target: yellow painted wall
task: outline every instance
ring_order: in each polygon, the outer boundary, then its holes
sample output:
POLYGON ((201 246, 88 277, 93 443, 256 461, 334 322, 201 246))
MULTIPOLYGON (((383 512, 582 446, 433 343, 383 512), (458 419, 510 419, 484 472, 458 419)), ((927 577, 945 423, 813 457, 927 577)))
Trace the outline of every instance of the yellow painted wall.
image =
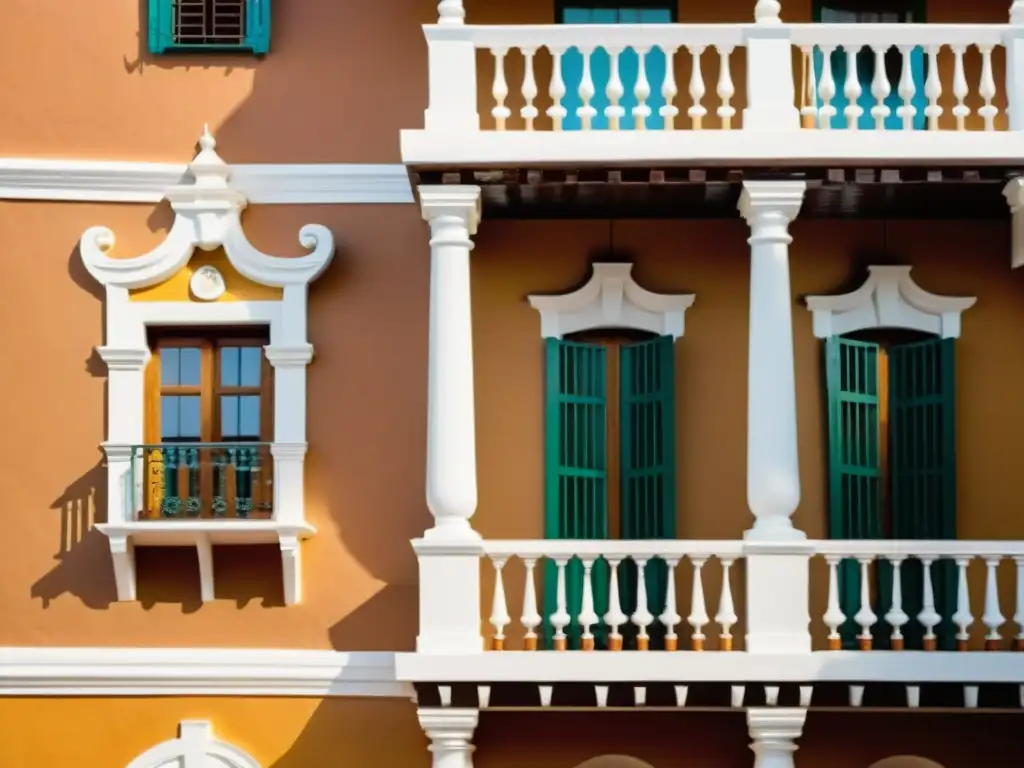
POLYGON ((213 266, 221 273, 225 283, 225 293, 216 300, 222 302, 245 301, 275 301, 281 299, 283 292, 280 288, 261 285, 243 276, 233 267, 221 248, 212 253, 196 252, 183 269, 163 282, 147 288, 130 290, 131 301, 194 301, 189 288, 189 282, 196 271, 205 265, 213 266))

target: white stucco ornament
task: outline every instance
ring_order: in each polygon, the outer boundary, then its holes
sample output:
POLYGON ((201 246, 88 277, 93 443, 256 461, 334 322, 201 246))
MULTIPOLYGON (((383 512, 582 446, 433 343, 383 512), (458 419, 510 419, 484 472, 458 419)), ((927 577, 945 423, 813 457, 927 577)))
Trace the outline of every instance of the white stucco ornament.
POLYGON ((211 724, 203 719, 193 721, 182 721, 179 725, 179 736, 156 746, 134 759, 126 768, 214 768, 261 768, 259 762, 237 747, 217 739, 213 735, 211 724))
POLYGON ((195 298, 205 301, 212 301, 218 299, 225 293, 226 287, 224 279, 220 272, 211 265, 203 265, 192 276, 189 284, 191 292, 195 298))

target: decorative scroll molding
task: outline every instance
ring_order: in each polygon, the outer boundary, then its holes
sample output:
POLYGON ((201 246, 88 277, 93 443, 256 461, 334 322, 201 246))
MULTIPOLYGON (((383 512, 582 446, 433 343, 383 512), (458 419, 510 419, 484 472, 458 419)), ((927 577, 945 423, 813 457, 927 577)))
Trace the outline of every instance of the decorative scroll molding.
POLYGON ((857 289, 849 293, 836 296, 811 296, 806 299, 807 307, 813 314, 813 329, 815 337, 822 338, 875 328, 900 328, 925 332, 948 338, 958 338, 961 332, 961 314, 976 303, 976 297, 948 297, 929 293, 915 283, 910 274, 911 266, 876 266, 869 266, 869 278, 857 289))
POLYGON ((204 129, 198 154, 188 167, 191 180, 165 190, 176 218, 165 240, 149 252, 133 258, 113 258, 107 254, 114 244, 114 235, 107 227, 90 227, 81 238, 80 252, 87 271, 106 289, 106 339, 98 351, 108 365, 108 423, 107 427, 108 503, 107 523, 97 526, 109 539, 119 600, 135 600, 136 583, 134 546, 158 545, 195 546, 198 554, 202 600, 214 600, 212 549, 213 545, 278 542, 281 549, 285 603, 300 601, 301 574, 298 541, 315 531, 304 519, 303 465, 306 445, 306 367, 314 354, 306 336, 308 284, 320 275, 334 256, 334 237, 326 227, 312 223, 301 228, 298 240, 311 253, 295 258, 281 258, 262 253, 247 240, 240 217, 249 200, 234 184, 233 171, 216 153, 214 138, 204 129), (270 342, 265 351, 275 370, 274 405, 274 513, 272 521, 220 520, 137 521, 139 487, 130 485, 133 474, 131 446, 144 443, 145 396, 143 372, 149 357, 147 326, 248 325, 269 325, 270 342), (256 283, 283 289, 280 300, 217 302, 214 290, 194 301, 132 302, 128 291, 159 284, 184 268, 197 248, 208 251, 221 247, 239 274, 256 283))
POLYGON ((203 720, 186 720, 179 723, 179 737, 160 744, 147 751, 132 761, 127 768, 205 768, 212 764, 222 768, 262 768, 257 761, 239 748, 214 738, 210 722, 203 720))
POLYGON ((561 338, 565 335, 585 330, 607 328, 627 328, 680 338, 684 333, 684 313, 694 302, 695 294, 656 294, 641 287, 631 276, 632 263, 594 263, 592 277, 584 286, 572 292, 559 295, 532 295, 528 297, 529 304, 541 314, 541 336, 547 338, 561 338))

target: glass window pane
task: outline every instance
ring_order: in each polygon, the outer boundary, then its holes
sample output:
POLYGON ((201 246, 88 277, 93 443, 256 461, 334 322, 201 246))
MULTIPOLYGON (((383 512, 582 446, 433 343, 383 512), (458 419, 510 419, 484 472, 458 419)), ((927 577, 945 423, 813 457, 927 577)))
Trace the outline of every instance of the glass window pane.
POLYGON ((223 347, 221 350, 221 358, 220 362, 221 374, 221 386, 225 386, 230 387, 239 385, 239 349, 236 347, 223 347))
POLYGON ((180 350, 177 348, 165 347, 160 349, 160 364, 161 386, 173 386, 179 384, 179 354, 180 350))
POLYGON ((220 399, 221 421, 221 436, 226 440, 237 437, 239 434, 238 428, 239 424, 239 398, 236 396, 222 396, 220 399))
POLYGON ((260 377, 262 358, 262 351, 260 347, 246 347, 241 349, 241 369, 240 378, 242 386, 252 387, 256 387, 260 385, 260 377))
POLYGON ((258 396, 244 396, 240 398, 239 419, 239 435, 244 437, 257 438, 260 436, 260 402, 261 398, 258 396))
POLYGON ((198 348, 180 348, 180 379, 178 383, 185 386, 199 386, 201 382, 201 350, 198 348))
POLYGON ((161 418, 160 441, 172 440, 178 437, 179 410, 178 397, 174 396, 161 396, 161 418))
POLYGON ((201 398, 197 396, 181 396, 179 400, 179 418, 178 427, 179 437, 184 438, 198 440, 202 437, 201 424, 201 398))

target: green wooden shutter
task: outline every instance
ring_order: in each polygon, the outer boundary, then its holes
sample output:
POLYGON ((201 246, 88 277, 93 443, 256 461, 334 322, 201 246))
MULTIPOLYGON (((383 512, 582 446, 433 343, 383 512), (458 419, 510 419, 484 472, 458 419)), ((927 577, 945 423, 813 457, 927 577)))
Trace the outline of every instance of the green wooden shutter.
MULTIPOLYGON (((621 347, 620 387, 622 539, 674 539, 676 534, 675 415, 674 339, 669 335, 621 347)), ((646 564, 645 575, 649 612, 656 617, 664 611, 667 582, 667 565, 659 559, 646 564)), ((621 567, 620 590, 624 612, 629 616, 636 608, 636 565, 630 560, 621 567)), ((663 642, 664 627, 657 620, 649 629, 653 646, 663 642)))
MULTIPOLYGON (((606 421, 607 415, 606 382, 607 353, 604 347, 548 338, 546 342, 546 430, 545 439, 546 495, 545 536, 550 539, 608 539, 606 421)), ((580 631, 576 618, 581 611, 583 566, 575 558, 566 570, 567 604, 571 621, 567 631, 570 648, 579 648, 580 631)), ((545 566, 544 619, 545 641, 550 645, 553 630, 549 619, 557 604, 557 570, 554 562, 548 561, 545 566)), ((601 617, 607 610, 607 565, 603 559, 595 563, 593 583, 596 613, 601 617)), ((604 632, 594 631, 596 638, 603 642, 604 632)), ((595 631, 604 628, 600 622, 595 631)))
POLYGON ((271 0, 247 0, 246 31, 246 46, 251 49, 254 54, 265 54, 269 51, 270 35, 271 0))
POLYGON ((163 54, 173 45, 173 17, 174 11, 173 4, 174 0, 148 0, 148 46, 151 53, 156 54, 163 54))
MULTIPOLYGON (((892 346, 890 350, 890 376, 891 536, 897 539, 956 539, 955 397, 954 339, 933 338, 924 341, 892 346)), ((956 609, 956 571, 953 562, 945 560, 931 566, 937 611, 944 619, 937 631, 942 649, 953 650, 954 627, 949 619, 956 609)), ((920 648, 923 629, 915 618, 922 608, 923 576, 920 561, 911 558, 901 566, 903 608, 911 619, 904 629, 906 648, 920 648)))
MULTIPOLYGON (((829 537, 835 539, 869 539, 882 537, 881 512, 881 474, 879 440, 878 344, 831 336, 825 341, 829 431, 829 537)), ((839 568, 839 588, 840 606, 847 619, 842 628, 844 647, 855 647, 859 628, 852 618, 860 606, 859 566, 856 562, 845 560, 839 568)))

